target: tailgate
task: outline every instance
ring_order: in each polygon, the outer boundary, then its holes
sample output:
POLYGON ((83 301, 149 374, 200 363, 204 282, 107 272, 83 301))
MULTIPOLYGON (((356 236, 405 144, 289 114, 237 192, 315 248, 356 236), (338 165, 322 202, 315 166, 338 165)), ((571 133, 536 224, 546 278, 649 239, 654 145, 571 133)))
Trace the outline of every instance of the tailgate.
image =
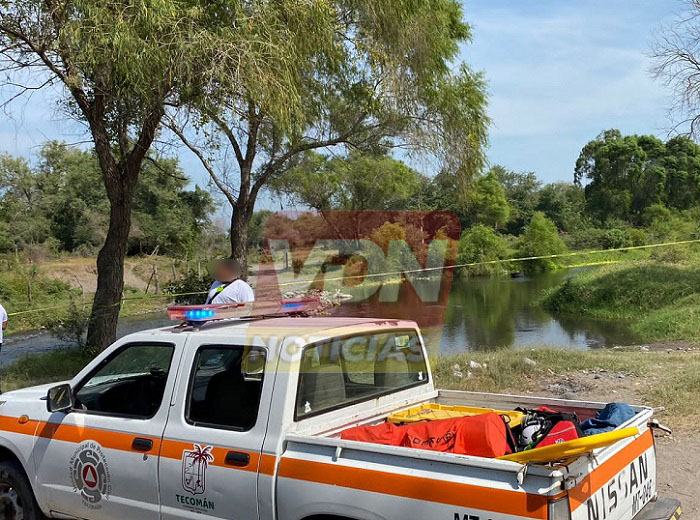
MULTIPOLYGON (((569 492, 569 502, 573 520, 632 520, 656 495, 656 465, 653 435, 650 429, 646 429, 641 435, 615 453, 580 480, 569 492)), ((590 464, 597 465, 593 459, 590 464)))

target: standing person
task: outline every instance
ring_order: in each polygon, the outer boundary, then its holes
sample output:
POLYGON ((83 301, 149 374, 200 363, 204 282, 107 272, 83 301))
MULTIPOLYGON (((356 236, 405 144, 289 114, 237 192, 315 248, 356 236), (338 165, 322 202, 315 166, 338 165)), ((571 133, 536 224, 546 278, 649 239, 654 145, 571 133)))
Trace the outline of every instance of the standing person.
POLYGON ((244 281, 240 278, 242 270, 239 261, 232 259, 225 259, 216 262, 213 269, 213 273, 215 280, 210 288, 206 302, 206 304, 245 303, 254 301, 254 293, 252 288, 244 281))
MULTIPOLYGON (((0 350, 1 352, 3 341, 3 333, 6 329, 8 325, 8 315, 4 307, 0 303, 0 350)), ((0 389, 0 393, 2 393, 1 387, 0 389)))

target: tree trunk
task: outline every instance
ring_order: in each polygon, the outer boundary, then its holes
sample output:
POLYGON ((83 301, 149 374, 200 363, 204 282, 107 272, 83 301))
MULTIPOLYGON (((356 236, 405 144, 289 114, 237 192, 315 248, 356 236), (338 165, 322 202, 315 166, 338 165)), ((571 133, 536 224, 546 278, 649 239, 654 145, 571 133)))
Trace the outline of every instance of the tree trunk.
POLYGON ((111 202, 109 227, 104 244, 98 255, 97 262, 97 286, 88 328, 87 343, 90 347, 103 350, 116 340, 116 332, 124 284, 124 269, 125 259, 131 222, 132 190, 122 188, 121 196, 111 202))
POLYGON ((247 255, 247 248, 248 226, 250 218, 250 213, 244 210, 240 210, 237 208, 233 208, 233 212, 231 220, 230 236, 231 250, 231 258, 238 260, 242 268, 242 278, 246 279, 248 274, 247 255))

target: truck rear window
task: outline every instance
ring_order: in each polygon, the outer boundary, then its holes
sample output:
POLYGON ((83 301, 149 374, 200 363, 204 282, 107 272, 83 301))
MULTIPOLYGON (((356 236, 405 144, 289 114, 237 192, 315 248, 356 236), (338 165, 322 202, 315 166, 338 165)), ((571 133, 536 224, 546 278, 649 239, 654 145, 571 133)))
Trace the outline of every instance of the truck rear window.
POLYGON ((297 420, 429 382, 427 368, 419 337, 415 332, 403 330, 380 333, 346 336, 310 345, 304 349, 300 370, 295 415, 297 420))

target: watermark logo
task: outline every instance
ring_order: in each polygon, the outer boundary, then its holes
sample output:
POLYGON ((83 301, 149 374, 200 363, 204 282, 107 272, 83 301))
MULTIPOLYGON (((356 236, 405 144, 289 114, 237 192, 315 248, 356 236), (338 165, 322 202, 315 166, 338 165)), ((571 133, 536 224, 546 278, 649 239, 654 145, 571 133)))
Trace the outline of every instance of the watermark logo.
MULTIPOLYGON (((438 349, 460 233, 460 223, 452 213, 440 211, 338 211, 310 212, 279 212, 271 215, 266 222, 260 259, 253 269, 256 301, 313 297, 321 299, 321 315, 329 317, 327 328, 347 324, 346 318, 377 318, 383 320, 388 329, 406 326, 406 321, 415 321, 421 329, 426 346, 438 349)), ((293 329, 280 334, 269 329, 267 320, 260 320, 249 327, 248 335, 256 336, 258 345, 264 344, 284 360, 297 360, 303 346, 313 342, 313 329, 306 333, 304 319, 294 323, 293 329)))

